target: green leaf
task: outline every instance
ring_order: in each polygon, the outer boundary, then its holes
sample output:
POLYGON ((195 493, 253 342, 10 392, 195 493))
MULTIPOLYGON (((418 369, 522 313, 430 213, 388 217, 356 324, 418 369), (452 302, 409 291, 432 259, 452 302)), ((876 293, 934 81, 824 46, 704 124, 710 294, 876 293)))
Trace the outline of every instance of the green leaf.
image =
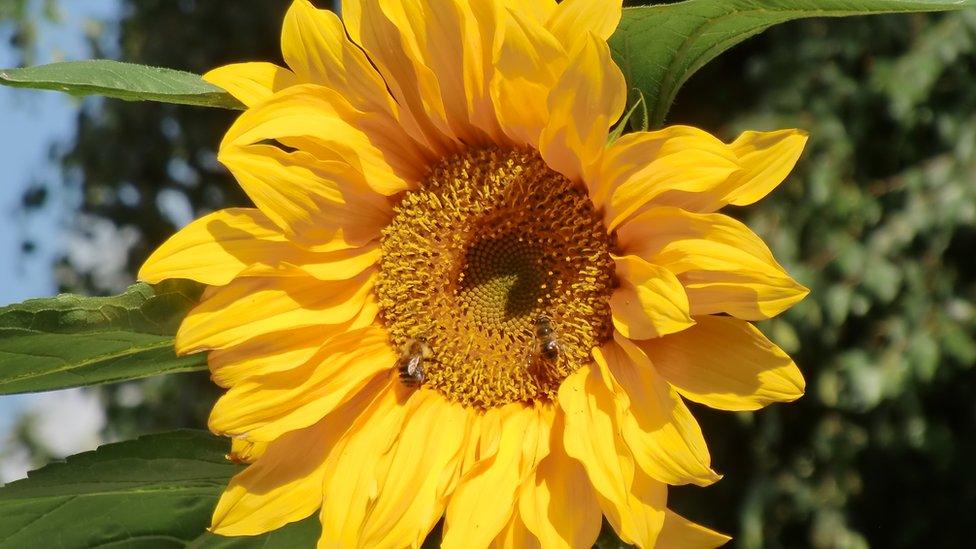
POLYGON ((244 109, 243 105, 223 90, 203 80, 199 75, 182 71, 107 60, 87 60, 83 61, 62 62, 32 67, 0 70, 0 84, 9 86, 60 91, 76 96, 97 95, 132 101, 146 100, 181 104, 234 109, 244 109))
POLYGON ((177 431, 104 446, 95 451, 80 454, 30 473, 29 477, 0 488, 0 548, 42 547, 79 548, 112 546, 119 547, 183 547, 202 536, 218 498, 231 476, 242 469, 225 458, 228 441, 200 431, 177 431))
POLYGON ((257 536, 224 537, 209 533, 206 533, 187 546, 192 549, 262 549, 270 547, 291 548, 297 549, 304 548, 315 548, 321 533, 321 526, 317 512, 307 518, 263 535, 257 536))
POLYGON ((205 354, 177 357, 173 349, 174 333, 185 314, 198 300, 203 287, 190 281, 174 280, 154 286, 141 283, 132 286, 121 295, 110 297, 84 297, 67 294, 45 299, 35 299, 0 308, 0 394, 41 391, 121 381, 161 374, 206 369, 205 354))
POLYGON ((119 547, 218 549, 254 549, 270 547, 315 547, 321 531, 317 512, 306 519, 260 536, 222 537, 206 531, 217 500, 232 476, 240 472, 244 467, 228 461, 225 456, 229 449, 228 441, 203 431, 181 430, 103 446, 96 451, 79 454, 30 473, 28 478, 0 488, 0 549, 27 547, 85 548, 110 546, 119 547))
POLYGON ((814 17, 833 17, 902 12, 945 11, 975 6, 976 0, 734 0, 689 0, 674 4, 629 8, 625 9, 620 25, 610 40, 614 58, 626 76, 629 86, 639 88, 647 99, 652 127, 660 127, 678 91, 691 75, 719 54, 774 25, 796 19, 814 17))
POLYGON ((635 131, 647 131, 649 126, 648 111, 647 105, 642 91, 638 88, 634 88, 632 92, 635 98, 635 100, 608 135, 608 143, 615 141, 630 127, 635 131))

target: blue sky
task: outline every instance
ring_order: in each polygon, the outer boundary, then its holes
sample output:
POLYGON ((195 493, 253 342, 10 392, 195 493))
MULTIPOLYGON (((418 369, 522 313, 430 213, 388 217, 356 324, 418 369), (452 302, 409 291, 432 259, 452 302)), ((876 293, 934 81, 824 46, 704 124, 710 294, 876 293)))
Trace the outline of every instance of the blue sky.
MULTIPOLYGON (((70 142, 74 134, 74 121, 79 104, 77 100, 63 94, 0 87, 0 190, 0 306, 30 298, 52 295, 56 289, 51 272, 51 260, 58 252, 63 240, 62 224, 67 221, 71 211, 70 197, 56 193, 50 195, 46 206, 40 215, 26 217, 19 210, 22 193, 33 182, 43 182, 51 190, 57 191, 60 187, 59 168, 50 164, 46 154, 53 142, 70 142), (38 244, 38 252, 29 257, 22 256, 20 247, 24 237, 29 237, 38 244)), ((37 63, 88 58, 90 54, 85 41, 85 29, 90 21, 113 21, 119 12, 118 0, 64 0, 59 3, 62 19, 54 24, 42 24, 38 31, 39 46, 37 63)), ((38 395, 0 397, 0 445, 6 437, 7 430, 20 411, 42 401, 38 395)), ((0 25, 0 67, 11 67, 18 61, 8 45, 9 37, 0 25)), ((35 9, 42 3, 35 1, 35 9)))

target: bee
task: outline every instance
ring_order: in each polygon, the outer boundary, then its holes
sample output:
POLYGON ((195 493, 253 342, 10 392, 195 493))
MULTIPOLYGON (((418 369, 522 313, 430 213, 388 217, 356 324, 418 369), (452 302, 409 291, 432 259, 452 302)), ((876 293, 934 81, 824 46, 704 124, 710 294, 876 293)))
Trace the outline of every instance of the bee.
POLYGON ((416 387, 422 384, 425 378, 423 367, 423 360, 430 357, 431 352, 425 338, 421 337, 407 339, 407 343, 401 352, 397 365, 399 377, 402 383, 408 387, 416 387))
POLYGON ((547 315, 541 315, 535 319, 535 335, 539 343, 539 353, 548 360, 554 360, 558 357, 560 350, 560 345, 555 335, 552 321, 547 315))
POLYGON ((533 339, 531 344, 525 355, 525 366, 528 368, 534 361, 534 357, 541 355, 545 360, 550 361, 554 360, 558 357, 560 350, 560 345, 556 337, 552 320, 547 315, 540 315, 534 321, 535 330, 533 332, 533 339))

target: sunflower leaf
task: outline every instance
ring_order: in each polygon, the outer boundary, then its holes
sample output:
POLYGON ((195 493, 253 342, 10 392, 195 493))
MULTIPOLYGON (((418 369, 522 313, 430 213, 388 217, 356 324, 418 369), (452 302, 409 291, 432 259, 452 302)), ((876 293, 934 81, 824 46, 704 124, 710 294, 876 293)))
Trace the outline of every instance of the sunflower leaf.
POLYGON ((176 329, 188 310, 196 303, 202 290, 201 285, 183 280, 173 280, 154 286, 141 283, 131 286, 125 293, 111 297, 87 297, 65 294, 50 298, 34 299, 0 308, 0 395, 50 390, 135 379, 160 374, 206 369, 204 354, 177 357, 173 349, 173 340, 176 329))
POLYGON ((647 101, 651 126, 660 127, 680 87, 700 68, 723 52, 773 25, 796 19, 814 17, 832 17, 903 12, 945 11, 976 6, 976 0, 689 0, 673 4, 626 8, 619 26, 610 40, 613 57, 624 73, 630 86, 642 90, 647 101))
POLYGON ((317 513, 307 518, 262 535, 256 536, 247 536, 225 537, 210 533, 205 533, 188 545, 188 549, 265 549, 270 547, 293 548, 310 548, 315 547, 321 534, 321 525, 317 513))
POLYGON ((233 109, 244 109, 243 105, 223 90, 205 81, 198 75, 188 72, 101 59, 53 63, 39 66, 0 70, 0 83, 7 86, 60 91, 76 96, 97 95, 132 101, 151 101, 233 109))
POLYGON ((149 547, 183 546, 203 535, 218 498, 229 479, 242 469, 224 458, 229 446, 226 441, 205 432, 186 430, 142 437, 135 440, 105 445, 95 451, 79 454, 32 472, 28 478, 11 483, 0 489, 0 547, 98 547, 111 545, 149 547))
POLYGON ((322 531, 316 515, 260 536, 222 537, 206 531, 217 500, 232 476, 244 468, 225 459, 229 446, 226 440, 203 431, 180 430, 102 446, 95 451, 79 454, 29 473, 28 478, 0 487, 0 549, 19 547, 97 547, 107 546, 146 547, 186 547, 196 549, 241 549, 275 547, 314 547, 322 531))
POLYGON ((636 131, 647 131, 649 125, 647 105, 642 91, 638 88, 631 89, 635 99, 616 125, 610 132, 608 136, 607 142, 612 143, 618 139, 629 129, 636 131))

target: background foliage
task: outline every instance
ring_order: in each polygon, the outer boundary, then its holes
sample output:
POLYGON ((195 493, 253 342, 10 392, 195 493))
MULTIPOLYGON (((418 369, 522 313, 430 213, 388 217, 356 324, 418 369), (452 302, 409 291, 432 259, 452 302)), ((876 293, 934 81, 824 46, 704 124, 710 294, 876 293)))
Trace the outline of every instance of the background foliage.
MULTIPOLYGON (((799 403, 735 415, 695 407, 723 480, 713 487, 673 489, 672 504, 685 515, 733 534, 741 547, 874 547, 956 546, 967 539, 976 502, 976 476, 968 470, 976 460, 976 343, 976 261, 976 13, 969 11, 938 16, 910 15, 795 22, 776 27, 726 54, 694 76, 678 96, 667 122, 695 124, 729 140, 745 128, 805 127, 813 136, 801 163, 788 182, 760 205, 736 212, 765 238, 788 269, 813 290, 810 298, 762 329, 791 353, 808 377, 808 393, 799 403)), ((106 295, 121 291, 145 256, 189 217, 247 201, 215 159, 214 149, 234 112, 162 104, 88 100, 78 117, 78 141, 56 149, 55 156, 81 202, 74 229, 79 237, 95 237, 95 227, 109 227, 128 248, 125 272, 107 273, 66 255, 56 267, 63 290, 106 295)), ((278 34, 286 0, 250 3, 245 11, 217 1, 126 0, 117 40, 109 49, 124 60, 197 72, 228 62, 260 59, 280 62, 278 34)), ((161 429, 202 426, 216 393, 205 374, 185 374, 136 382, 143 399, 120 398, 121 386, 101 388, 110 416, 109 435, 127 438, 161 429)), ((54 189, 24 199, 25 208, 37 207, 54 189)), ((21 0, 0 0, 0 6, 22 4, 21 0)), ((17 22, 29 30, 29 18, 17 22)))

